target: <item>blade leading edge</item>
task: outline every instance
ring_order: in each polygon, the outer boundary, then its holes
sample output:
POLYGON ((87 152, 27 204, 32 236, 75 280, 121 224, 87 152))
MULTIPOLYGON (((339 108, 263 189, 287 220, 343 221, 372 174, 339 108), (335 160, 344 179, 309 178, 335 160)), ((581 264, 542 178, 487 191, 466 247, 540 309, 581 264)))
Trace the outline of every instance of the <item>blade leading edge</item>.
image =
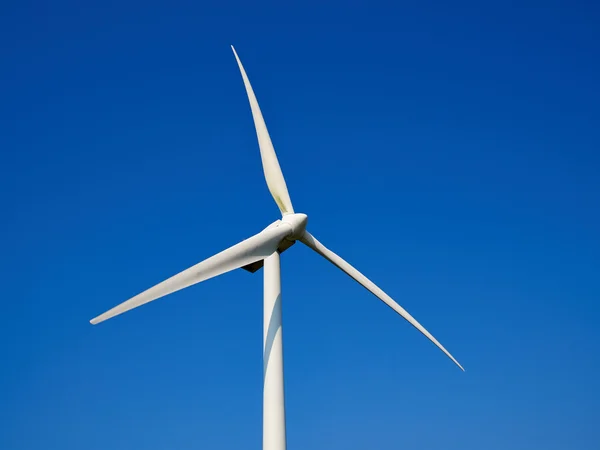
POLYGON ((241 73, 251 108, 253 118, 258 140, 263 168, 264 173, 268 188, 283 215, 294 213, 288 190, 271 140, 257 100, 247 75, 234 47, 231 46, 241 73))
POLYGON ((443 352, 460 368, 464 371, 464 369, 458 362, 431 334, 404 309, 375 284, 347 262, 326 247, 307 231, 303 235, 299 240, 328 260, 368 290, 398 313, 431 341, 443 352))

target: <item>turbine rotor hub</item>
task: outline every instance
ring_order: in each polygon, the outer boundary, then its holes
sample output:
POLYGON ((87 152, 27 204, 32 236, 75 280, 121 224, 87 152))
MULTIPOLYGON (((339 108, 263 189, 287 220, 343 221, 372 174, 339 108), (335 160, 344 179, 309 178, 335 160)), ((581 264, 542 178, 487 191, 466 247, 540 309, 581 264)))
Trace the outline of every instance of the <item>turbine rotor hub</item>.
POLYGON ((285 214, 281 220, 284 223, 289 225, 292 229, 292 234, 286 238, 292 240, 297 240, 304 234, 306 227, 308 218, 306 214, 300 213, 296 213, 292 214, 285 214))

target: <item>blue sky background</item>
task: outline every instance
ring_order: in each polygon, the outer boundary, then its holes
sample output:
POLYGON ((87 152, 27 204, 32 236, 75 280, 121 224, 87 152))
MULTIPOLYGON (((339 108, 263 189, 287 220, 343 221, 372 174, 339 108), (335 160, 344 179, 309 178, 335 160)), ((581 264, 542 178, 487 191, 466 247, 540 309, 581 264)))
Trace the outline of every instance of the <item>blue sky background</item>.
POLYGON ((91 318, 157 282, 257 232, 279 216, 264 182, 248 101, 229 44, 235 44, 256 91, 297 211, 308 213, 310 232, 376 282, 427 327, 466 368, 465 374, 399 316, 324 260, 298 244, 282 257, 288 448, 293 449, 596 449, 600 438, 599 270, 600 266, 600 106, 599 9, 593 2, 546 1, 508 7, 505 2, 350 2, 279 4, 236 2, 210 6, 197 2, 11 2, 0 7, 0 200, 2 207, 0 265, 3 289, 0 299, 0 449, 261 449, 262 369, 262 275, 236 270, 94 327, 91 318))

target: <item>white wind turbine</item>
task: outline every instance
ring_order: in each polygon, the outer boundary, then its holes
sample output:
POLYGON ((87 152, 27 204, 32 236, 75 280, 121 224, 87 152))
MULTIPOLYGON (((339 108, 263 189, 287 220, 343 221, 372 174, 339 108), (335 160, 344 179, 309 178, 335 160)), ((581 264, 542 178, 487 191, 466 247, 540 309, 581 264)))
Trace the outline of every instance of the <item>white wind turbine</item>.
POLYGON ((258 140, 264 173, 269 190, 281 212, 282 218, 274 222, 257 234, 179 273, 120 304, 91 320, 91 324, 96 324, 189 286, 239 268, 254 272, 264 266, 264 335, 263 348, 264 370, 263 405, 263 450, 282 450, 286 449, 285 414, 283 378, 281 293, 280 274, 280 254, 299 241, 315 251, 355 280, 399 314, 429 339, 457 365, 464 370, 454 357, 418 322, 380 288, 342 258, 327 248, 306 230, 307 215, 294 211, 283 175, 255 95, 238 55, 232 46, 244 83, 249 100, 258 140))

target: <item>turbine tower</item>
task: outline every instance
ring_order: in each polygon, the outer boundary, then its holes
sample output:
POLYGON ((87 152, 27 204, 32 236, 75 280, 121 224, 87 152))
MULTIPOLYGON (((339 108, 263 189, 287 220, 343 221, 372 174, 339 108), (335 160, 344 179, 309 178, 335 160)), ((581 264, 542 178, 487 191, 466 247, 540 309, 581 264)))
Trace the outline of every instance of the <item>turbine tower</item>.
POLYGON ((97 324, 130 310, 200 282, 239 268, 254 273, 264 266, 264 300, 263 357, 264 367, 263 390, 263 450, 286 450, 285 406, 284 397, 280 263, 280 255, 298 241, 310 248, 347 274, 404 318, 431 341, 460 368, 464 370, 454 357, 419 323, 404 309, 375 284, 342 258, 327 248, 306 230, 307 214, 295 213, 276 154, 254 92, 240 59, 232 45, 233 52, 241 73, 249 101, 257 135, 264 174, 268 188, 281 212, 282 218, 277 220, 255 235, 175 275, 120 304, 91 320, 91 324, 97 324))

